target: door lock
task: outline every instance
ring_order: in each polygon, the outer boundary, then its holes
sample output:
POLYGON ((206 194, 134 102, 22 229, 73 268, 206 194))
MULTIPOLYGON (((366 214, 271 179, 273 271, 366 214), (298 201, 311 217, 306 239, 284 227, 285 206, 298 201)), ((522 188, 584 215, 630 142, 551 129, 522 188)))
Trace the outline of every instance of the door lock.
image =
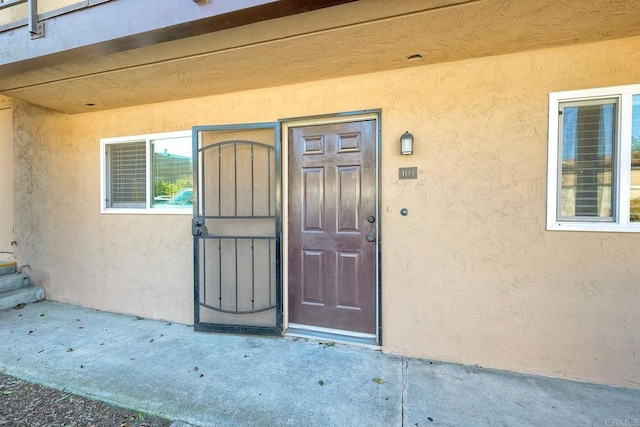
POLYGON ((369 242, 374 242, 375 240, 375 235, 372 233, 371 233, 366 236, 366 240, 369 242))
POLYGON ((367 221, 370 223, 374 223, 375 221, 375 217, 372 215, 371 215, 367 217, 367 221))
POLYGON ((205 227, 203 218, 197 217, 192 219, 192 235, 195 237, 202 236, 202 235, 207 233, 206 226, 205 227))

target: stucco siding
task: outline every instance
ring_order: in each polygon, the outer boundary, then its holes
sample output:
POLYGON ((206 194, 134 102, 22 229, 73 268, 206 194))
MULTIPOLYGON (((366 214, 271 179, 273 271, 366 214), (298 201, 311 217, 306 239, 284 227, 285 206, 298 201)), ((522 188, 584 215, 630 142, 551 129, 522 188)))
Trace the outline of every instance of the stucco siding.
POLYGON ((0 97, 0 263, 14 260, 14 232, 13 228, 14 222, 14 213, 13 158, 13 133, 12 129, 13 113, 7 98, 0 97))
POLYGON ((194 125, 244 123, 375 108, 382 108, 382 145, 381 210, 383 351, 407 355, 640 388, 640 245, 640 237, 633 233, 545 232, 548 92, 639 83, 640 37, 616 41, 507 55, 223 95, 69 116, 17 102, 14 117, 17 256, 20 264, 30 264, 33 282, 44 286, 49 298, 90 307, 187 323, 192 322, 192 244, 189 215, 100 215, 99 138, 190 129, 194 125), (401 157, 397 140, 406 129, 416 136, 415 155, 401 157), (398 167, 418 166, 417 180, 398 180, 398 167), (400 216, 401 207, 409 209, 409 216, 400 216))

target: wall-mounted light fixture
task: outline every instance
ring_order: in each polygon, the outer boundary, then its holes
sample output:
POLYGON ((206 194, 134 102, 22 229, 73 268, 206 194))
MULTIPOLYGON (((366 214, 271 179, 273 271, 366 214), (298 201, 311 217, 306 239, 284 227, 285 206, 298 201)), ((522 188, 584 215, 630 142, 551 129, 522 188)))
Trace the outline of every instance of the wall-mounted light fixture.
POLYGON ((409 155, 413 154, 413 148, 414 138, 412 134, 407 131, 401 136, 400 140, 400 144, 401 154, 404 155, 409 155))

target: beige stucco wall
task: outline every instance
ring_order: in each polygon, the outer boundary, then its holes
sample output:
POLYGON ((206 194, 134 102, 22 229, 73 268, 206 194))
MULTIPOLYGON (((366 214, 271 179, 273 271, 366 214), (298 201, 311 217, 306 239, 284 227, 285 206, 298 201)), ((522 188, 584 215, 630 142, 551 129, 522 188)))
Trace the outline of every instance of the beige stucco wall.
POLYGON ((49 298, 101 309, 189 323, 192 319, 192 245, 189 216, 135 215, 101 215, 99 211, 99 138, 187 129, 194 125, 272 121, 281 118, 376 108, 382 108, 382 302, 384 351, 469 364, 640 388, 640 236, 626 233, 545 232, 545 198, 548 92, 640 82, 639 38, 604 43, 531 52, 344 78, 326 81, 72 116, 18 103, 15 117, 18 262, 31 265, 32 279, 45 287, 49 298), (406 129, 416 135, 415 155, 399 156, 397 139, 406 129), (419 179, 398 181, 398 167, 418 166, 419 179), (410 211, 406 218, 398 212, 405 207, 410 211))
POLYGON ((14 209, 13 163, 14 165, 13 152, 13 136, 12 125, 13 115, 10 99, 0 96, 0 263, 10 261, 14 261, 14 247, 12 243, 14 239, 13 225, 14 209))

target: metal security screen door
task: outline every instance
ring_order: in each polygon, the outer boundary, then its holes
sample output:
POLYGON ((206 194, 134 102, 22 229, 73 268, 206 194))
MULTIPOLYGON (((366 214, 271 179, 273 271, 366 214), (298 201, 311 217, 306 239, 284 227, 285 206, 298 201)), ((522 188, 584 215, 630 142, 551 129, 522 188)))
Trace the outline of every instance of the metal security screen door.
POLYGON ((279 128, 277 122, 245 125, 193 127, 194 171, 194 216, 192 224, 192 233, 194 237, 194 270, 195 302, 194 325, 196 330, 279 334, 282 329, 282 306, 280 264, 280 157, 279 128))

